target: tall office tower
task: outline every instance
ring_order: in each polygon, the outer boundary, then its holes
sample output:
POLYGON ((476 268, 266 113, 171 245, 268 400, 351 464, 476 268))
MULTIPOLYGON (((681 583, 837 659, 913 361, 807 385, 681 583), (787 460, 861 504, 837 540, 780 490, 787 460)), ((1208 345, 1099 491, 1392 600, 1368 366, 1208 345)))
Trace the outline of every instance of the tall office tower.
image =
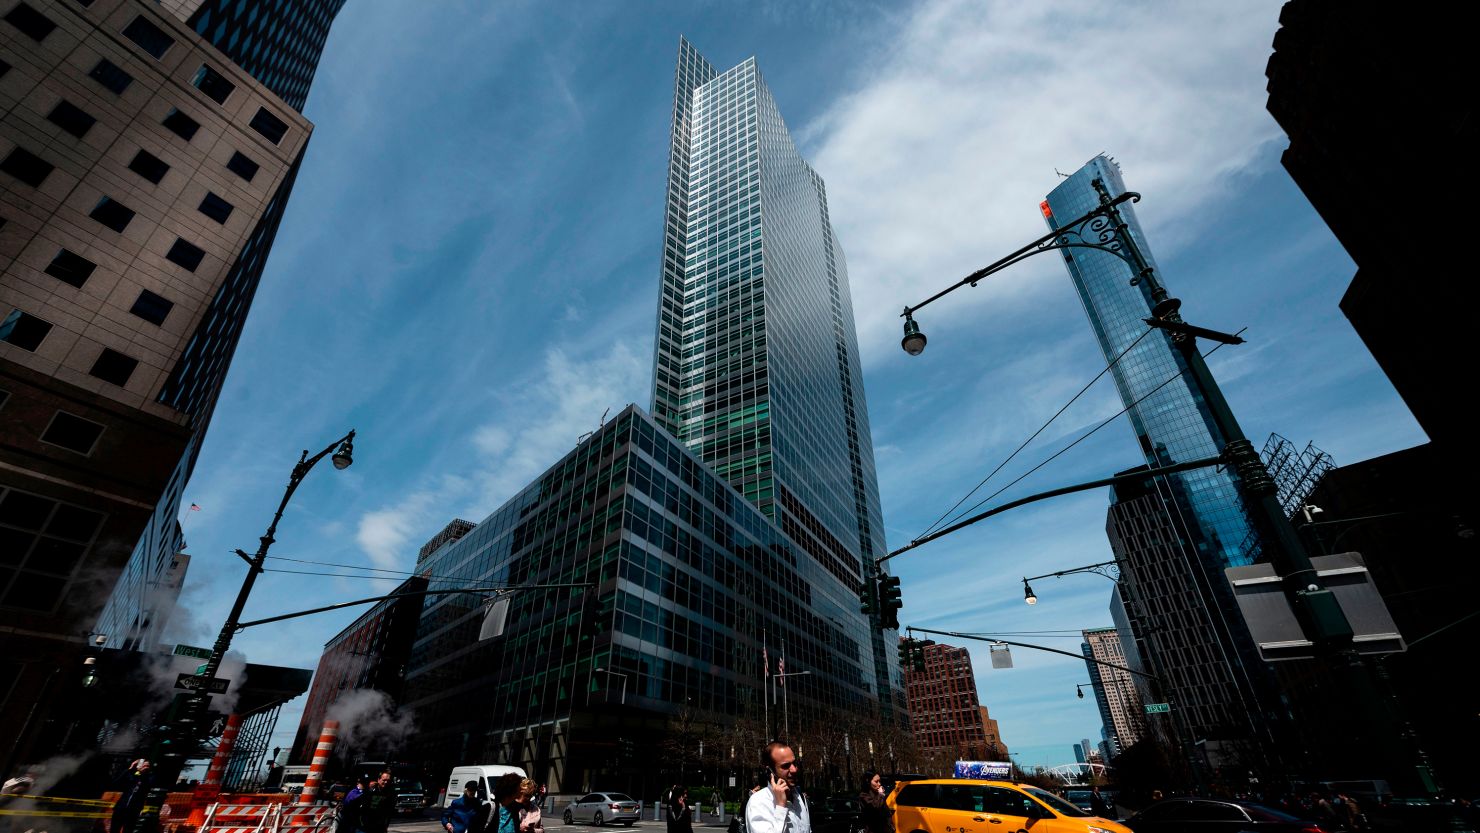
POLYGON ((296 81, 272 73, 292 71, 300 81, 318 50, 311 38, 292 56, 269 55, 270 38, 255 41, 256 68, 234 64, 216 44, 239 47, 257 31, 271 29, 277 38, 321 24, 342 2, 259 5, 203 38, 186 21, 208 5, 187 2, 12 0, 0 17, 0 367, 0 676, 14 680, 0 703, 0 736, 17 738, 16 761, 38 759, 68 734, 47 710, 64 707, 92 627, 114 646, 142 647, 159 632, 159 592, 184 541, 176 522, 180 500, 313 126, 297 111, 296 81), (107 615, 99 616, 116 585, 107 615))
POLYGON ((986 710, 980 703, 969 651, 964 648, 934 642, 924 645, 925 671, 904 669, 911 721, 911 729, 921 753, 980 760, 996 751, 1005 756, 1005 750, 995 750, 988 742, 985 722, 986 710))
POLYGON ((1143 715, 1143 705, 1132 674, 1123 670, 1098 664, 1103 662, 1127 668, 1127 658, 1123 650, 1120 634, 1116 628, 1084 629, 1083 654, 1096 662, 1085 662, 1105 730, 1105 737, 1113 757, 1138 742, 1146 734, 1143 715))
MULTIPOLYGON (((1206 676, 1186 676, 1185 688, 1169 682, 1168 694, 1188 707, 1200 701, 1222 717, 1200 740, 1255 738, 1268 747, 1279 707, 1272 676, 1255 651, 1222 575, 1223 568, 1252 563, 1259 547, 1231 470, 1207 468, 1160 478, 1156 486, 1167 515, 1162 525, 1177 535, 1148 544, 1172 560, 1162 562, 1179 577, 1174 583, 1164 574, 1142 572, 1137 562, 1122 563, 1122 575, 1133 588, 1142 619, 1172 645, 1185 645, 1201 660, 1227 666, 1206 676), (1195 596, 1173 594, 1194 585, 1195 596), (1181 617, 1170 611, 1190 606, 1181 617)), ((1064 250, 1064 260, 1107 363, 1120 357, 1111 371, 1147 465, 1158 466, 1217 455, 1226 443, 1210 419, 1206 404, 1194 391, 1184 360, 1163 330, 1145 334, 1151 304, 1148 284, 1131 285, 1131 272, 1119 257, 1088 248, 1064 250)), ((1118 164, 1099 155, 1064 180, 1040 206, 1051 229, 1073 220, 1100 204, 1093 182, 1100 179, 1113 196, 1126 192, 1118 164)), ((1120 206, 1131 234, 1149 261, 1155 261, 1131 204, 1120 206)))
MULTIPOLYGON (((825 185, 797 150, 753 58, 720 73, 682 38, 677 65, 655 354, 653 417, 756 505, 838 579, 855 588, 878 571, 873 561, 885 548, 875 466, 844 256, 829 219, 825 185)), ((892 633, 873 639, 876 684, 885 710, 900 704, 892 633)))

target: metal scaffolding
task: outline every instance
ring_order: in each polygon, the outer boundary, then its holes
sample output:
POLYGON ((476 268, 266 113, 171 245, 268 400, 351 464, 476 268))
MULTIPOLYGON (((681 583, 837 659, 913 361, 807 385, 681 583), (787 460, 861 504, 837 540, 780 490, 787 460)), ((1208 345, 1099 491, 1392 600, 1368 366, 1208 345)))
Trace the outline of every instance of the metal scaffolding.
POLYGON ((284 701, 279 700, 245 715, 223 779, 223 789, 241 791, 259 786, 266 776, 263 762, 269 751, 268 747, 284 701))
POLYGON ((1310 442, 1302 451, 1281 435, 1272 433, 1266 441, 1261 455, 1277 488, 1277 499, 1286 515, 1293 518, 1306 503, 1309 496, 1325 474, 1336 467, 1333 458, 1310 442))

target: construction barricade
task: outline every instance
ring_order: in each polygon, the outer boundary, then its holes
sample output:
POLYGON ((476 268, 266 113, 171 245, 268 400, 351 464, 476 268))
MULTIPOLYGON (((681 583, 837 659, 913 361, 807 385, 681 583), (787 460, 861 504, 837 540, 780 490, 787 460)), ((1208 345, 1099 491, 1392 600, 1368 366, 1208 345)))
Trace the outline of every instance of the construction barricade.
POLYGON ((197 833, 333 833, 337 819, 336 806, 328 801, 311 805, 279 803, 263 804, 244 804, 214 803, 207 808, 197 833))

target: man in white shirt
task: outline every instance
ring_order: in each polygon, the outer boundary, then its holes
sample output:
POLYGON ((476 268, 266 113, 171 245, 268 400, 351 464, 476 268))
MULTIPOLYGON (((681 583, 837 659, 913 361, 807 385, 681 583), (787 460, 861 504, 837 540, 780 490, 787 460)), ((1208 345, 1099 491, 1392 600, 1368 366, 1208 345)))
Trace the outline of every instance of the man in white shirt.
POLYGON ((747 833, 811 833, 810 817, 806 801, 797 785, 798 763, 794 747, 783 741, 773 741, 766 746, 761 755, 761 762, 768 775, 768 784, 750 796, 745 809, 747 833))

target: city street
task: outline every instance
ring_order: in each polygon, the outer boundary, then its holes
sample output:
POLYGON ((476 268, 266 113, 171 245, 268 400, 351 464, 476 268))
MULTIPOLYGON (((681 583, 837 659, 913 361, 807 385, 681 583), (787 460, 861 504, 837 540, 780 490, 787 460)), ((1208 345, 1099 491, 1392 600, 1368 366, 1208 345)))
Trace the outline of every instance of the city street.
MULTIPOLYGON (((435 833, 441 829, 437 820, 439 811, 427 810, 425 818, 414 818, 400 817, 391 822, 390 829, 396 833, 435 833)), ((564 825, 559 814, 545 814, 543 819, 544 829, 550 833, 557 831, 568 831, 572 833, 579 831, 595 831, 599 829, 587 824, 564 825)), ((650 818, 652 809, 650 804, 645 810, 645 819, 633 825, 632 830, 660 831, 666 828, 662 820, 655 821, 650 818)), ((716 817, 706 814, 702 827, 721 829, 726 825, 716 821, 716 817)), ((607 825, 604 830, 625 830, 630 829, 619 825, 607 825)), ((696 820, 696 827, 701 825, 696 820)))

